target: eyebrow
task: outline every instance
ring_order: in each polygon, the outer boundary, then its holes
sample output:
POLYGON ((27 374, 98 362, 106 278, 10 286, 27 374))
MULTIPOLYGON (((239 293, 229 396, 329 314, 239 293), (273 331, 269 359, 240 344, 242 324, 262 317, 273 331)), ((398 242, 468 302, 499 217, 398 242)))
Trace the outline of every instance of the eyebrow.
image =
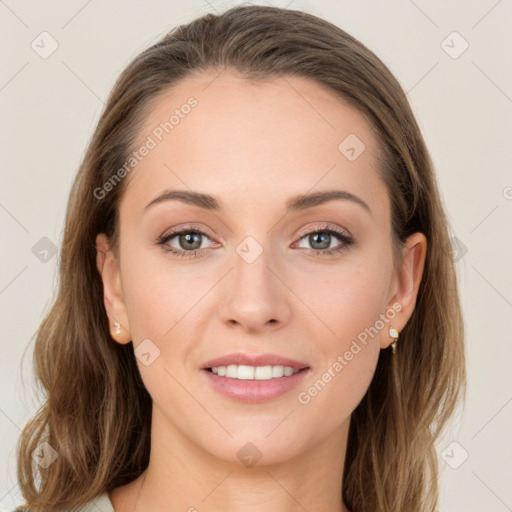
MULTIPOLYGON (((349 192, 341 190, 330 190, 298 195, 286 200, 286 211, 300 211, 320 205, 333 200, 346 200, 351 201, 363 207, 368 213, 372 214, 371 210, 367 203, 357 196, 349 192)), ((165 190, 147 204, 143 211, 146 211, 152 206, 165 201, 174 200, 193 205, 208 210, 217 211, 221 210, 221 205, 219 200, 215 197, 208 194, 186 190, 175 190, 165 190)))

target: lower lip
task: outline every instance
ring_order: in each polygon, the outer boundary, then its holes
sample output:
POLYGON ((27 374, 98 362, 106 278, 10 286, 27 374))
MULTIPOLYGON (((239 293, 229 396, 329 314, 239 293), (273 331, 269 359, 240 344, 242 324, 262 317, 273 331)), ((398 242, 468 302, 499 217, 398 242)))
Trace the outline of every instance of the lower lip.
POLYGON ((288 392, 294 388, 311 372, 311 368, 306 368, 290 376, 285 376, 268 380, 241 380, 217 375, 205 369, 201 370, 213 387, 218 391, 224 395, 242 402, 253 403, 270 400, 278 397, 288 392))

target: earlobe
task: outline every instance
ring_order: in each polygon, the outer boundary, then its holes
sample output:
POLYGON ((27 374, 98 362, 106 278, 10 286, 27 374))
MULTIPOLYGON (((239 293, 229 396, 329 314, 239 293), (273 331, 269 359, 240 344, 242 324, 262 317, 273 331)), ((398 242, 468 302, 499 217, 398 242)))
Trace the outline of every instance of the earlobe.
MULTIPOLYGON (((403 250, 402 263, 400 270, 397 276, 397 290, 394 296, 394 303, 399 303, 401 308, 390 323, 393 328, 398 332, 402 331, 404 327, 411 317, 415 307, 418 293, 423 274, 426 257, 427 245, 427 239, 423 233, 417 232, 410 236, 406 241, 406 245, 403 250)), ((381 342, 381 347, 385 348, 393 342, 393 336, 384 336, 381 342)))
POLYGON ((119 266, 113 253, 110 248, 108 237, 103 233, 99 233, 96 238, 97 255, 96 260, 97 267, 101 277, 103 285, 104 306, 109 318, 110 332, 112 338, 117 342, 123 344, 128 344, 131 340, 131 335, 129 331, 129 325, 121 285, 119 266))

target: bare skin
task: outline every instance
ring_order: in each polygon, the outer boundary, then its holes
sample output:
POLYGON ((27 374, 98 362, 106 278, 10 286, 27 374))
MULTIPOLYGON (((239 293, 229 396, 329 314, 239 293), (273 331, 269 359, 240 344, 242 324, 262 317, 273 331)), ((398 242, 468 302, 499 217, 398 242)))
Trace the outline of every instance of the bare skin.
MULTIPOLYGON (((147 366, 137 359, 142 379, 153 401, 151 458, 147 470, 132 482, 109 493, 116 512, 190 511, 209 512, 317 511, 349 512, 343 503, 341 486, 350 417, 369 387, 381 350, 390 346, 389 326, 401 331, 413 312, 424 265, 427 243, 424 235, 416 232, 407 240, 401 268, 395 269, 392 262, 390 200, 376 170, 376 142, 364 117, 314 82, 290 76, 252 85, 227 71, 198 74, 183 81, 156 102, 140 134, 140 143, 192 95, 198 103, 133 170, 120 205, 120 261, 116 260, 103 233, 97 236, 98 267, 103 279, 106 309, 112 322, 120 321, 122 334, 111 333, 115 342, 139 344, 147 338, 161 353, 147 366), (312 371, 297 388, 271 400, 248 404, 222 395, 208 383, 201 366, 211 358, 238 351, 251 354, 272 353, 307 362, 312 371), (173 228, 191 228, 200 231, 200 254, 182 258, 163 250, 156 240, 173 228), (286 201, 294 195, 333 190, 345 190, 365 201, 370 211, 354 201, 335 199, 303 210, 285 211, 286 201), (216 196, 221 206, 216 212, 172 199, 144 208, 165 189, 192 190, 216 196), (347 361, 341 371, 333 371, 333 363, 353 347, 354 340, 382 316, 390 320, 347 361), (351 133, 365 144, 365 150, 352 162, 337 147, 351 133), (249 264, 236 248, 250 235, 263 252, 249 264), (237 453, 250 441, 262 456, 254 466, 246 466, 237 453), (321 232, 327 227, 352 236, 352 245, 332 234, 324 246, 310 234, 321 232), (320 378, 327 384, 313 397, 307 390, 320 378), (344 246, 342 250, 325 255, 320 252, 344 246), (323 376, 331 367, 331 379, 323 376)), ((182 253, 191 252, 177 234, 164 244, 182 253)))

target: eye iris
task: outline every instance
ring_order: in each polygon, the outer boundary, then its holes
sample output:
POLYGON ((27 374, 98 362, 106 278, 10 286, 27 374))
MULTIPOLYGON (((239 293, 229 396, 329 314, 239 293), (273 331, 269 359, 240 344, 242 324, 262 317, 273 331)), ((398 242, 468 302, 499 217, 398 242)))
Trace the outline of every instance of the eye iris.
POLYGON ((179 242, 181 246, 185 249, 193 249, 191 250, 199 249, 201 245, 201 235, 198 233, 188 233, 184 234, 180 234, 179 237, 179 242), (192 247, 188 245, 186 245, 190 243, 198 243, 198 245, 192 247))
POLYGON ((330 245, 330 241, 331 235, 328 233, 314 233, 309 236, 309 240, 311 244, 311 246, 315 249, 325 249, 329 247, 330 245), (315 243, 316 245, 318 237, 323 237, 323 239, 320 243, 320 247, 315 247, 315 243))

